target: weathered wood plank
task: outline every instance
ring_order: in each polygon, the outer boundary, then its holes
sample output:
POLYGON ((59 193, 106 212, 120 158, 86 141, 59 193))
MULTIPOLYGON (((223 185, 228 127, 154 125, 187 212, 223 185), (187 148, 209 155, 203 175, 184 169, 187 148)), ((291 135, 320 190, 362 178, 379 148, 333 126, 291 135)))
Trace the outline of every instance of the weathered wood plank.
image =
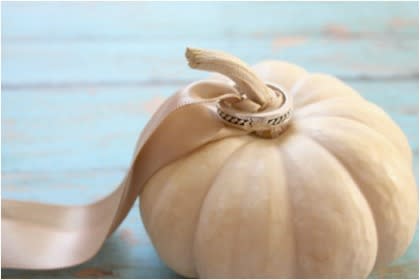
POLYGON ((3 64, 2 79, 4 87, 14 87, 91 84, 157 83, 156 81, 180 81, 201 76, 187 68, 182 54, 187 45, 220 49, 234 53, 251 63, 266 59, 282 59, 302 65, 312 71, 326 72, 344 77, 355 78, 363 76, 386 78, 417 77, 418 69, 418 3, 375 2, 367 3, 302 3, 298 4, 287 2, 251 3, 103 3, 16 3, 2 2, 2 14, 3 64), (204 10, 207 16, 202 16, 204 10))
POLYGON ((224 38, 229 39, 245 36, 289 35, 322 36, 351 35, 358 37, 418 36, 418 3, 414 2, 303 2, 299 3, 289 2, 237 2, 233 3, 213 2, 202 3, 182 2, 163 3, 153 2, 132 2, 106 3, 84 2, 16 3, 2 2, 2 38, 9 40, 16 40, 25 42, 33 40, 117 40, 139 40, 141 44, 148 40, 160 39, 161 43, 170 40, 182 41, 199 38, 206 39, 224 38))
MULTIPOLYGON (((7 90, 2 93, 3 110, 2 117, 2 197, 10 198, 69 204, 85 204, 108 194, 120 182, 129 163, 133 147, 138 134, 158 104, 177 89, 178 85, 167 86, 104 88, 84 88, 39 90, 7 90)), ((1 270, 4 278, 39 278, 64 277, 87 278, 91 277, 110 278, 174 278, 178 276, 166 267, 159 259, 141 223, 137 206, 131 210, 127 219, 94 259, 83 265, 68 269, 52 271, 1 270)), ((418 82, 404 81, 385 82, 365 81, 349 81, 350 85, 362 93, 364 97, 384 108, 402 128, 408 137, 414 153, 414 169, 418 183, 418 94, 418 82)), ((418 232, 407 253, 386 269, 374 273, 370 277, 418 277, 418 267, 413 262, 418 259, 418 232)))
MULTIPOLYGON (((418 3, 386 2, 296 3, 288 2, 184 3, 130 2, 108 3, 85 2, 27 2, 23 3, 2 2, 2 197, 69 204, 81 204, 93 201, 110 192, 122 178, 128 165, 137 136, 160 101, 191 80, 206 77, 205 73, 189 70, 182 55, 186 45, 220 49, 234 53, 251 63, 266 59, 282 59, 299 64, 311 71, 325 72, 343 77, 367 98, 384 108, 406 133, 414 154, 414 171, 418 182, 418 3)), ((178 277, 160 261, 141 223, 136 205, 118 230, 94 259, 83 265, 68 269, 48 271, 2 270, 2 276, 9 278, 173 278, 178 277)), ((418 278, 418 231, 407 253, 386 269, 373 273, 370 277, 418 278)))
POLYGON ((326 72, 347 79, 371 78, 390 79, 418 79, 418 39, 397 39, 393 38, 373 40, 368 39, 352 40, 341 40, 318 38, 273 36, 261 39, 246 39, 236 40, 235 38, 178 40, 167 44, 161 41, 133 42, 47 42, 15 43, 4 41, 2 52, 2 89, 19 88, 90 85, 95 86, 99 85, 112 86, 146 84, 159 84, 177 81, 181 83, 188 80, 206 76, 202 72, 194 71, 188 67, 183 54, 187 45, 225 50, 235 54, 251 64, 267 59, 285 60, 299 65, 313 72, 326 72), (249 46, 253 46, 251 52, 249 46))
MULTIPOLYGON (((74 168, 79 170, 94 169, 107 170, 116 168, 121 169, 128 165, 137 136, 158 104, 166 97, 174 93, 180 86, 133 87, 107 88, 92 88, 36 90, 4 90, 2 94, 3 109, 2 114, 2 132, 3 172, 41 171, 57 172, 74 168)), ((385 109, 402 128, 407 135, 413 149, 418 149, 418 82, 381 82, 351 81, 350 84, 364 96, 385 109)))

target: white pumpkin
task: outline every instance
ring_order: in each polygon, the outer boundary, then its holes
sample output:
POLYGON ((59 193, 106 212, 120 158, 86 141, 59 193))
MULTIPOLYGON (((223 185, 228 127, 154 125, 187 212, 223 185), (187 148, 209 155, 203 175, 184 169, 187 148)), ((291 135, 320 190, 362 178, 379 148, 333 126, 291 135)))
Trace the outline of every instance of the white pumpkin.
POLYGON ((336 78, 322 74, 312 74, 295 65, 278 61, 265 61, 252 68, 259 78, 282 86, 293 97, 295 110, 290 126, 277 138, 265 139, 251 134, 214 141, 163 167, 147 181, 140 196, 143 222, 159 255, 166 264, 178 273, 188 277, 259 278, 267 277, 280 278, 366 277, 374 268, 386 265, 403 254, 413 237, 417 219, 417 191, 412 169, 411 151, 406 138, 400 129, 383 110, 365 100, 354 90, 336 78))

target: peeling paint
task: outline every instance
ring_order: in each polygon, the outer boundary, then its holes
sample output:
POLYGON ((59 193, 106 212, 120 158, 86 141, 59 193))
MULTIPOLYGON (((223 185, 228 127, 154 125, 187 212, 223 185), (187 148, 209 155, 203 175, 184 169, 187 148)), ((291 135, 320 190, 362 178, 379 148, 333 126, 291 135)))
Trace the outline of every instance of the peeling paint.
POLYGON ((96 277, 100 278, 106 276, 114 276, 114 274, 113 272, 109 270, 105 270, 98 268, 86 268, 84 269, 83 269, 74 273, 74 276, 80 278, 87 278, 96 277))
POLYGON ((394 28, 402 28, 412 26, 416 26, 418 23, 418 19, 402 18, 392 18, 389 22, 389 26, 393 27, 394 28))
POLYGON ((326 35, 334 38, 341 39, 348 39, 350 36, 351 38, 351 33, 349 29, 346 27, 342 25, 336 24, 329 24, 325 26, 323 30, 326 35))
POLYGON ((287 37, 281 37, 275 38, 272 42, 272 46, 274 50, 278 50, 278 49, 290 47, 299 45, 304 44, 307 40, 308 39, 302 36, 289 36, 287 37))

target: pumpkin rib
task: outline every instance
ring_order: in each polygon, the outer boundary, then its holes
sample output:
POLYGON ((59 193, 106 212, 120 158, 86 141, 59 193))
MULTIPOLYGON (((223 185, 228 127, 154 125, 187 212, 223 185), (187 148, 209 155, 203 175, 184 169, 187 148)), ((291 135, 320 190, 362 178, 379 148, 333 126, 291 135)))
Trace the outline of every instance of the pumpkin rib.
MULTIPOLYGON (((348 204, 338 212, 345 216, 340 216, 340 220, 343 224, 347 224, 347 221, 342 219, 351 217, 356 218, 361 215, 363 218, 365 214, 370 215, 370 218, 364 218, 362 223, 354 224, 361 230, 365 230, 374 232, 374 221, 367 203, 362 193, 355 187, 355 183, 349 175, 347 170, 341 166, 336 164, 335 157, 330 152, 322 147, 310 137, 302 133, 295 132, 290 141, 292 142, 291 147, 284 147, 282 151, 285 153, 287 159, 290 164, 288 173, 293 174, 291 178, 294 178, 288 186, 299 190, 298 186, 303 182, 303 186, 313 184, 305 179, 301 182, 294 180, 301 177, 305 178, 305 176, 298 176, 299 171, 293 172, 302 164, 302 160, 308 156, 307 152, 301 154, 296 158, 293 157, 293 152, 297 152, 300 146, 294 142, 303 140, 306 144, 313 143, 305 148, 313 151, 309 153, 313 156, 318 156, 325 155, 328 162, 321 164, 330 169, 339 171, 340 177, 344 178, 344 182, 350 183, 346 192, 350 194, 357 199, 360 198, 363 206, 358 215, 352 215, 352 207, 354 206, 354 202, 348 204), (296 140, 300 137, 302 140, 296 140)), ((302 263, 298 262, 299 268, 298 273, 295 277, 302 278, 307 277, 309 272, 310 277, 319 278, 342 278, 346 269, 344 266, 335 267, 336 263, 331 258, 329 263, 318 263, 314 268, 313 264, 309 271, 307 271, 304 264, 308 262, 304 258, 302 263), (317 271, 321 264, 323 268, 321 271, 317 271)), ((349 264, 357 266, 347 268, 351 272, 353 268, 356 275, 351 276, 357 278, 364 277, 371 271, 371 267, 364 266, 362 262, 354 263, 348 259, 346 260, 351 262, 349 264), (365 275, 356 274, 362 272, 366 274, 365 275)), ((305 201, 308 197, 304 197, 299 199, 296 198, 300 197, 299 192, 294 191, 292 201, 294 201, 293 206, 294 213, 301 213, 296 216, 298 217, 303 215, 301 214, 312 210, 304 207, 301 209, 302 204, 298 203, 300 200, 305 201)), ((370 244, 371 253, 362 256, 371 262, 371 266, 373 267, 375 259, 373 254, 376 254, 377 246, 377 242, 370 244)), ((363 250, 358 245, 359 237, 363 237, 363 233, 355 236, 351 239, 355 249, 359 248, 353 252, 358 256, 358 254, 363 254, 363 250)), ((303 228, 299 228, 296 235, 299 238, 313 234, 311 233, 307 233, 303 228)), ((330 190, 337 194, 340 193, 339 186, 332 187, 333 185, 330 180, 330 183, 325 182, 330 190)), ((305 246, 297 249, 297 254, 301 256, 310 253, 305 246)), ((347 248, 343 245, 340 251, 334 251, 334 255, 338 253, 341 257, 346 258, 344 251, 347 248)), ((327 239, 313 240, 312 237, 308 239, 313 243, 309 243, 311 248, 318 241, 326 240, 327 239)), ((341 245, 346 238, 345 233, 342 232, 340 240, 341 245)), ((321 228, 321 232, 326 232, 333 235, 331 227, 328 232, 321 228)), ((306 190, 302 192, 308 196, 312 195, 306 190)), ((339 202, 346 202, 348 199, 342 198, 339 202)), ((329 206, 338 205, 337 202, 327 205, 329 206)), ((322 251, 319 247, 315 247, 318 252, 322 251)), ((328 197, 331 193, 328 192, 324 194, 328 197)), ((347 226, 339 228, 348 230, 347 226)), ((312 259, 311 255, 307 255, 310 261, 312 259)), ((375 237, 376 242, 377 240, 376 235, 371 235, 375 237)), ((318 166, 315 162, 314 167, 318 166)), ((324 185, 324 184, 321 179, 321 184, 324 185)), ((315 226, 314 231, 318 228, 315 226)), ((336 210, 332 207, 332 211, 336 210)), ((302 217, 306 217, 305 213, 302 217)), ((366 239, 365 242, 370 243, 366 239)), ((317 195, 319 197, 319 191, 317 195)), ((302 240, 298 242, 302 243, 302 240)))
MULTIPOLYGON (((244 208, 242 207, 238 216, 238 222, 239 220, 238 226, 234 234, 234 240, 238 240, 237 236, 238 237, 241 231, 242 226, 243 214, 243 210, 244 208)), ((238 249, 238 243, 240 242, 234 241, 233 244, 233 248, 231 254, 230 263, 230 267, 233 267, 234 265, 234 261, 237 254, 236 253, 238 249)), ((245 149, 245 145, 243 146, 241 150, 238 154, 244 153, 245 149)), ((255 146, 256 142, 254 141, 249 141, 251 142, 247 144, 254 144, 255 146)), ((231 159, 229 159, 225 161, 227 162, 231 159)), ((242 199, 243 201, 243 196, 242 199)))
MULTIPOLYGON (((398 175, 405 176, 401 178, 406 185, 404 191, 400 186, 398 195, 403 197, 396 198, 396 194, 388 194, 389 199, 393 199, 389 202, 382 202, 385 203, 392 203, 392 210, 391 215, 397 215, 405 220, 393 220, 391 224, 386 216, 383 216, 383 205, 373 211, 378 230, 378 253, 375 268, 379 267, 396 259, 403 253, 412 239, 415 229, 410 227, 415 226, 411 219, 417 215, 405 209, 410 209, 400 203, 395 203, 404 198, 406 203, 417 203, 417 191, 414 178, 411 173, 404 168, 400 168, 403 172, 398 175), (404 224, 408 227, 405 236, 399 236, 392 239, 394 242, 389 245, 389 235, 394 236, 405 232, 399 228, 404 224), (410 196, 405 193, 415 192, 410 196), (380 219, 381 226, 378 224, 380 219), (385 227, 385 230, 380 227, 385 227)), ((365 135, 371 133, 372 136, 377 137, 376 141, 380 141, 397 155, 401 153, 394 145, 387 141, 383 141, 385 137, 363 124, 358 122, 337 117, 330 117, 329 119, 345 120, 346 122, 350 123, 361 132, 364 131, 365 135)), ((375 200, 381 189, 361 188, 362 192, 368 200, 370 199, 375 200)), ((385 189, 389 192, 393 191, 394 187, 400 185, 392 177, 383 182, 388 186, 385 189)), ((305 126, 300 130, 307 135, 312 128, 305 126)), ((354 169, 343 160, 343 163, 349 171, 354 169)), ((399 159, 404 162, 403 158, 401 155, 399 159)), ((322 116, 314 119, 323 119, 322 116)), ((362 176, 360 173, 354 176, 362 176)), ((372 210, 375 208, 371 205, 372 210)))
POLYGON ((304 111, 313 106, 318 106, 318 104, 320 104, 319 107, 320 106, 325 102, 332 102, 336 101, 340 99, 346 99, 357 100, 362 98, 360 98, 355 96, 347 95, 344 95, 340 96, 333 96, 326 98, 319 99, 309 103, 304 103, 306 104, 296 106, 295 111, 296 109, 296 111, 295 115, 298 116, 299 114, 299 112, 304 111))
MULTIPOLYGON (((294 246, 294 253, 295 251, 294 257, 295 261, 294 262, 294 268, 293 275, 290 276, 290 278, 296 278, 299 267, 300 267, 296 252, 298 247, 298 244, 296 236, 296 228, 294 220, 295 212, 294 214, 293 206, 291 202, 291 193, 289 181, 288 176, 285 176, 284 181, 285 179, 285 184, 287 192, 287 197, 288 197, 287 201, 289 201, 290 217, 292 226, 292 230, 294 246)), ((282 151, 282 145, 275 145, 274 147, 276 148, 281 165, 285 175, 287 172, 285 166, 284 155, 282 151)))
MULTIPOLYGON (((266 246, 267 250, 264 258, 266 263, 268 262, 270 255, 270 243, 272 235, 270 228, 270 221, 272 220, 273 210, 274 205, 273 192, 272 188, 277 186, 267 186, 263 189, 268 189, 269 204, 267 218, 266 242, 266 246)), ((270 149, 272 149, 274 154, 276 154, 277 162, 283 167, 281 167, 283 171, 282 174, 286 174, 284 166, 284 162, 282 156, 279 145, 275 143, 270 143, 270 149)), ((297 254, 295 253, 296 247, 296 242, 295 233, 293 219, 293 212, 290 205, 290 199, 284 199, 288 201, 289 215, 289 222, 293 227, 292 233, 291 235, 293 239, 293 244, 294 244, 293 248, 294 256, 297 254)), ((284 188, 286 191, 286 197, 290 197, 289 188, 286 175, 283 179, 284 181, 284 188)), ((286 277, 289 278, 294 278, 296 274, 296 268, 297 266, 295 257, 293 263, 293 272, 286 277)), ((262 145, 259 142, 258 145, 262 145)))
POLYGON ((356 187, 357 190, 367 206, 369 211, 372 218, 374 231, 375 231, 376 248, 374 260, 371 268, 370 271, 372 270, 377 258, 379 247, 379 240, 377 224, 374 213, 371 206, 369 202, 362 191, 360 187, 360 183, 355 179, 353 175, 347 168, 344 164, 330 149, 309 135, 305 134, 303 134, 307 137, 308 137, 316 144, 322 149, 329 153, 336 162, 342 169, 345 173, 347 173, 356 187))
MULTIPOLYGON (((299 119, 299 121, 302 121, 312 119, 323 118, 336 119, 340 119, 353 122, 361 125, 369 129, 373 132, 381 137, 386 142, 390 144, 404 155, 404 157, 407 157, 407 152, 403 150, 402 149, 401 147, 397 145, 387 137, 376 129, 368 125, 364 122, 344 116, 330 115, 314 115, 312 116, 308 116, 304 118, 299 119)), ((409 157, 409 162, 411 166, 411 157, 409 157)), ((411 153, 411 147, 409 152, 411 153)))
MULTIPOLYGON (((297 102, 300 100, 296 98, 294 104, 297 110, 299 110, 311 105, 316 104, 320 102, 338 98, 349 98, 362 99, 360 96, 359 97, 355 91, 354 94, 348 94, 338 95, 337 92, 341 92, 340 91, 338 86, 331 86, 323 88, 316 90, 310 93, 312 97, 314 100, 307 99, 303 101, 297 102), (324 93, 328 90, 334 90, 334 94, 329 95, 324 93)), ((305 98, 301 95, 301 99, 305 98)))
MULTIPOLYGON (((272 241, 269 237, 272 237, 272 231, 277 234, 274 229, 272 224, 273 210, 270 206, 274 206, 278 197, 278 193, 274 193, 274 188, 281 187, 277 184, 272 184, 271 180, 267 180, 261 186, 267 196, 269 201, 269 205, 261 218, 264 220, 264 226, 260 227, 260 231, 266 231, 265 240, 265 250, 259 251, 260 255, 264 260, 263 264, 265 264, 265 270, 261 268, 264 272, 263 276, 271 278, 274 277, 273 272, 274 272, 272 263, 270 263, 271 246, 274 246, 277 250, 281 250, 285 247, 281 249, 277 248, 278 244, 271 245, 272 241)), ((262 154, 261 158, 257 158, 255 163, 262 162, 265 164, 271 164, 271 166, 277 166, 282 163, 279 153, 277 153, 277 147, 273 142, 269 142, 268 147, 266 145, 265 140, 258 139, 253 142, 253 146, 248 148, 255 151, 261 149, 262 154), (271 150, 274 149, 274 157, 267 158, 262 155, 273 155, 271 150)), ((244 226, 244 221, 247 220, 243 210, 247 207, 242 208, 238 217, 239 222, 238 225, 237 235, 240 234, 244 226)), ((264 181, 264 179, 248 177, 245 184, 241 187, 248 188, 256 182, 264 181)), ((287 211, 288 215, 286 224, 281 225, 290 228, 292 221, 290 216, 292 211, 287 211)), ((284 190, 288 191, 288 187, 285 178, 277 176, 277 179, 281 180, 284 190)), ((270 177, 270 176, 265 169, 260 175, 270 177)), ((276 260, 280 260, 283 264, 287 261, 282 258, 277 256, 276 260)), ((294 240, 294 236, 289 233, 286 235, 294 240)), ((294 246, 289 254, 294 254, 295 250, 294 246)), ((286 277, 290 278, 291 273, 287 271, 286 277)), ((238 251, 232 255, 235 256, 239 256, 238 251)), ((234 248, 238 248, 238 242, 234 242, 236 243, 234 248)), ((296 265, 294 260, 292 264, 294 269, 296 265)), ((258 277, 258 275, 254 275, 250 277, 258 277)), ((279 273, 278 267, 275 272, 279 273)), ((242 275, 235 275, 241 277, 245 277, 242 275)), ((285 236, 282 232, 280 236, 285 236)), ((276 239, 281 237, 276 235, 276 239)), ((244 201, 242 205, 246 205, 244 201)), ((278 225, 274 225, 279 229, 278 225)), ((285 201, 289 203, 286 198, 285 201)), ((255 152, 251 153, 255 155, 255 152)))
POLYGON ((270 248, 270 243, 271 235, 270 226, 269 222, 271 221, 273 215, 272 210, 273 203, 271 198, 272 196, 272 192, 271 187, 267 187, 266 189, 268 189, 268 197, 270 197, 269 202, 268 212, 267 216, 268 216, 267 220, 268 220, 267 224, 266 237, 266 248, 267 248, 265 256, 264 255, 265 262, 266 264, 269 257, 270 251, 269 246, 270 248))
POLYGON ((377 222, 375 218, 375 213, 372 209, 371 205, 365 196, 360 185, 360 183, 348 169, 346 165, 342 162, 340 158, 338 158, 334 152, 329 149, 328 148, 328 147, 316 139, 309 135, 304 132, 303 134, 307 137, 309 138, 321 148, 328 152, 336 161, 337 164, 341 166, 341 167, 349 176, 357 188, 358 191, 363 198, 371 214, 373 221, 373 225, 375 230, 377 247, 374 264, 376 263, 377 256, 379 251, 379 241, 378 226, 377 222))
MULTIPOLYGON (((159 206, 162 207, 166 207, 163 205, 165 205, 164 201, 166 197, 164 193, 170 190, 171 189, 167 187, 163 187, 158 191, 158 195, 156 195, 156 201, 150 207, 149 205, 150 218, 146 220, 150 221, 148 222, 144 221, 144 224, 149 226, 150 230, 149 236, 152 238, 152 237, 156 235, 154 234, 153 233, 155 227, 153 221, 156 219, 152 218, 157 214, 154 214, 157 210, 159 206)), ((168 185, 171 180, 175 177, 177 173, 183 166, 182 164, 177 164, 173 170, 169 170, 171 171, 166 178, 167 178, 167 183, 164 185, 168 185)), ((158 172, 162 172, 168 165, 158 172)), ((196 275, 197 275, 196 270, 192 273, 196 275)), ((182 274, 186 274, 185 270, 182 274)), ((144 188, 143 192, 147 189, 145 188, 144 188)), ((148 187, 147 183, 145 186, 148 187)), ((192 266, 194 270, 195 267, 193 266, 192 266)), ((159 257, 162 259, 161 255, 159 257)), ((146 230, 148 229, 145 226, 146 230)))
POLYGON ((361 98, 359 94, 352 88, 340 80, 328 75, 320 73, 308 73, 300 83, 295 85, 293 89, 294 102, 297 109, 302 108, 313 103, 320 102, 318 101, 336 97, 337 95, 344 96, 352 96, 356 97, 361 98), (311 97, 315 99, 311 101, 309 98, 311 97), (332 92, 325 94, 329 90, 332 92), (314 98, 318 95, 318 99, 314 98), (321 81, 317 80, 315 79, 321 79, 321 81), (328 81, 322 81, 326 79, 328 81), (321 94, 324 93, 324 96, 321 94))
POLYGON ((362 99, 356 100, 361 102, 361 106, 369 106, 369 113, 373 113, 377 114, 378 118, 383 118, 387 126, 390 126, 393 131, 391 133, 385 134, 376 127, 370 125, 362 120, 354 118, 355 117, 344 115, 340 115, 340 111, 334 112, 329 111, 325 112, 322 107, 327 103, 334 103, 338 101, 347 101, 344 99, 349 99, 352 101, 354 101, 353 97, 340 96, 335 98, 325 99, 320 101, 301 108, 295 115, 297 120, 303 120, 315 117, 340 117, 345 119, 354 121, 365 125, 366 126, 382 135, 389 141, 393 144, 407 157, 408 157, 410 162, 412 161, 411 149, 409 144, 405 137, 403 132, 389 116, 385 114, 383 110, 372 103, 362 99), (309 106, 314 107, 321 107, 318 112, 311 112, 301 115, 302 111, 307 110, 309 106))
MULTIPOLYGON (((201 277, 217 277, 224 271, 223 277, 258 277, 262 273, 267 277, 274 277, 279 274, 290 278, 289 268, 293 259, 289 258, 294 249, 291 245, 290 222, 289 215, 275 207, 273 209, 275 217, 272 222, 267 219, 269 194, 258 188, 265 186, 270 188, 277 187, 279 182, 284 184, 282 176, 272 177, 277 167, 277 155, 273 155, 270 150, 266 149, 266 144, 272 142, 255 138, 251 145, 242 149, 244 153, 240 156, 234 156, 227 164, 212 187, 204 202, 200 217, 203 221, 199 223, 199 230, 195 242, 202 247, 202 261, 214 266, 204 267, 209 271, 217 274, 206 275, 206 271, 199 270, 201 277), (246 176, 253 166, 253 158, 261 147, 263 154, 258 158, 261 163, 270 169, 269 173, 263 166, 250 177, 246 176), (227 182, 226 179, 232 175, 231 168, 235 168, 234 173, 238 176, 242 176, 240 184, 233 185, 235 180, 227 182), (270 241, 270 247, 266 248, 266 244, 264 229, 271 230, 274 238, 270 241), (269 249, 274 249, 269 251, 271 257, 264 262, 265 253, 269 249), (258 239, 253 238, 249 230, 259 235, 258 239), (255 210, 247 206, 252 203, 256 201, 255 210), (226 204, 233 197, 235 206, 226 204), (214 236, 218 231, 227 231, 219 236, 214 236), (236 256, 234 263, 229 265, 232 256, 236 256), (252 261, 253 256, 248 254, 256 254, 256 262, 252 261), (271 227, 273 221, 281 227, 271 227), (255 227, 252 221, 258 221, 259 226, 255 227), (255 240, 259 243, 242 243, 255 240), (211 228, 207 225, 211 222, 215 223, 211 228), (251 261, 251 268, 245 265, 251 261), (234 187, 232 191, 226 190, 230 187, 234 187), (220 218, 228 214, 228 218, 220 218), (225 251, 219 254, 218 250, 225 251), (266 180, 259 177, 263 175, 266 180), (236 168, 237 163, 241 165, 236 168), (223 226, 229 225, 227 229, 223 226)), ((279 200, 287 202, 284 196, 285 185, 282 192, 272 188, 274 197, 273 206, 279 200)))
MULTIPOLYGON (((163 188, 159 191, 159 193, 156 197, 157 201, 151 205, 149 209, 149 213, 150 217, 146 218, 144 223, 149 225, 150 229, 154 228, 154 223, 153 223, 156 213, 155 213, 158 206, 165 204, 161 202, 165 197, 162 192, 164 192, 169 188, 161 187, 163 188)), ((176 170, 178 170, 183 166, 181 165, 176 165, 174 169, 170 170, 170 172, 168 175, 167 179, 168 179, 165 185, 168 185, 171 180, 176 174, 176 170)), ((144 185, 147 186, 147 185, 148 184, 144 185)))
POLYGON ((329 98, 326 98, 315 101, 301 106, 297 108, 298 113, 300 111, 306 110, 309 107, 315 106, 319 105, 319 106, 323 104, 324 103, 336 101, 340 99, 346 99, 357 100, 361 100, 361 98, 359 97, 354 96, 350 95, 342 95, 338 96, 333 96, 329 98))
POLYGON ((197 245, 196 245, 199 227, 200 222, 202 214, 202 210, 205 203, 207 201, 208 195, 214 184, 214 182, 227 163, 233 158, 233 156, 242 151, 243 151, 243 148, 252 143, 254 139, 253 140, 252 138, 247 141, 241 145, 236 148, 235 149, 224 161, 221 166, 217 170, 213 179, 209 182, 209 186, 204 196, 199 209, 198 212, 198 218, 196 222, 196 227, 193 234, 193 242, 192 246, 193 254, 192 252, 193 260, 193 265, 197 274, 201 278, 202 276, 199 271, 197 267, 197 254, 196 249, 197 251, 197 245))
MULTIPOLYGON (((221 140, 216 140, 209 143, 202 145, 196 149, 194 149, 194 153, 182 156, 182 157, 171 163, 166 165, 157 173, 159 177, 166 177, 165 181, 169 182, 173 181, 179 172, 185 172, 185 168, 187 168, 184 163, 187 163, 189 158, 201 150, 215 150, 211 147, 215 145, 221 145, 216 142, 221 143, 221 140), (158 174, 163 172, 168 174, 158 174)), ((149 188, 158 187, 157 194, 153 195, 151 198, 149 193, 146 200, 154 202, 150 206, 146 206, 149 212, 154 212, 157 206, 161 204, 163 208, 169 207, 164 203, 158 202, 163 199, 167 202, 168 197, 163 193, 166 191, 173 191, 173 185, 171 189, 164 186, 160 187, 155 185, 160 183, 153 181, 156 177, 152 176, 146 185, 143 191, 146 192, 150 192, 149 188), (147 185, 151 182, 151 186, 147 185)), ((195 270, 195 267, 192 263, 190 266, 194 272, 188 272, 188 273, 184 270, 179 271, 179 267, 177 267, 176 271, 181 274, 186 275, 190 277, 194 277, 198 274, 195 270)), ((147 225, 150 225, 150 228, 154 228, 153 223, 154 218, 150 218, 144 221, 147 231, 147 225)), ((232 152, 241 147, 245 143, 237 143, 238 146, 232 148, 232 152)), ((195 259, 192 253, 188 259, 191 262, 195 259)), ((151 237, 155 236, 160 234, 151 234, 151 237)), ((142 195, 141 198, 144 199, 146 195, 142 195)), ((240 136, 235 139, 241 138, 245 136, 240 136)), ((145 213, 144 209, 140 213, 145 213)), ((253 140, 250 137, 248 141, 253 140)), ((199 201, 198 205, 202 205, 199 201)), ((221 163, 225 162, 222 159, 221 163)), ((173 195, 171 195, 172 199, 173 202, 173 195)), ((173 266, 171 267, 174 269, 176 268, 173 266)), ((163 259, 167 260, 166 257, 163 259)), ((192 249, 192 243, 191 246, 192 249)))

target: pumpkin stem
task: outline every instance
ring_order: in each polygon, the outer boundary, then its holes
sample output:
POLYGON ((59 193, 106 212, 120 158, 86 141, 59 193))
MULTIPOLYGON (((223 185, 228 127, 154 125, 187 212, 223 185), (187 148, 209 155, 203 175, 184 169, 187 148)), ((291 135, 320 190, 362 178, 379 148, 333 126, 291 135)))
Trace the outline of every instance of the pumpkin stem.
POLYGON ((258 77, 251 69, 250 67, 238 58, 226 53, 220 51, 216 51, 194 48, 187 48, 185 54, 191 68, 196 69, 217 72, 226 76, 235 82, 237 90, 242 94, 246 95, 248 99, 260 105, 259 111, 263 110, 273 104, 273 94, 269 88, 258 77))

